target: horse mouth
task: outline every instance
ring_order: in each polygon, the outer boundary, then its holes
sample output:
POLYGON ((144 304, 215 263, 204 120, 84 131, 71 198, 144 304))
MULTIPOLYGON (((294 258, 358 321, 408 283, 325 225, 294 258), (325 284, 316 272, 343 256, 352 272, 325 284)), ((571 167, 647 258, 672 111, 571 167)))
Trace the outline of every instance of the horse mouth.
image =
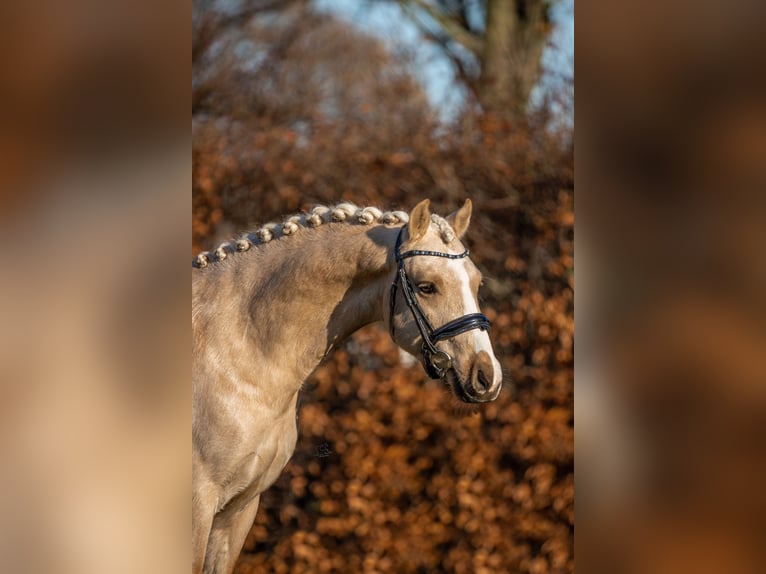
POLYGON ((484 395, 476 396, 470 389, 470 384, 467 379, 460 376, 454 368, 451 368, 447 373, 445 378, 454 395, 462 401, 466 403, 473 403, 471 404, 488 402, 494 399, 496 397, 484 395))

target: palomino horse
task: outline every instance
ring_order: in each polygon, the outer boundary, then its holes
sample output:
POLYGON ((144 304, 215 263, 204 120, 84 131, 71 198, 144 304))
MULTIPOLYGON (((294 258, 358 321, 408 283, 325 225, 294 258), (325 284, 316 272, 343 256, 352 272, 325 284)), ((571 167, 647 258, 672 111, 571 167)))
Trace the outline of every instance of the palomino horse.
POLYGON ((489 322, 478 310, 477 292, 481 277, 460 240, 470 223, 471 201, 445 219, 429 213, 429 200, 421 201, 410 214, 342 204, 332 208, 320 207, 279 224, 271 224, 194 259, 192 276, 193 494, 193 573, 231 573, 257 511, 260 494, 275 481, 292 455, 297 440, 296 405, 299 390, 310 373, 334 347, 363 325, 383 319, 400 348, 419 356, 430 377, 443 380, 462 401, 476 403, 494 400, 500 392, 503 377, 488 336, 489 322))

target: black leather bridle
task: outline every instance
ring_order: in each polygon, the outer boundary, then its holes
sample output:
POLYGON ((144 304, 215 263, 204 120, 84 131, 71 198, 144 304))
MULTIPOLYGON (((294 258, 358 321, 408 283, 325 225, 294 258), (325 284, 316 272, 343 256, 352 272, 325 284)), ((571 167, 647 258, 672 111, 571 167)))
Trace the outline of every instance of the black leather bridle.
POLYGON ((443 340, 451 338, 470 330, 477 329, 489 331, 490 321, 484 314, 478 313, 468 314, 451 321, 436 329, 433 328, 418 303, 415 290, 404 268, 404 260, 411 257, 420 256, 430 256, 451 259, 461 259, 467 257, 470 252, 466 249, 463 253, 455 254, 423 250, 411 250, 401 254, 402 235, 405 227, 401 228, 397 238, 394 252, 397 264, 397 273, 391 287, 390 302, 390 336, 394 338, 394 320, 397 292, 400 284, 407 305, 411 312, 422 338, 422 352, 426 372, 433 379, 442 379, 452 367, 452 357, 446 352, 437 348, 436 343, 443 340))

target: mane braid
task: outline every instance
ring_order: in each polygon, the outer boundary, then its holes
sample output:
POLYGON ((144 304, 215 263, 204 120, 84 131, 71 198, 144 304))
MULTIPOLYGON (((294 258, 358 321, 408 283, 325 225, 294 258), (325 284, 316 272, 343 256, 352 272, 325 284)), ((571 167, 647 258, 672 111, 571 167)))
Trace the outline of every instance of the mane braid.
POLYGON ((446 219, 440 216, 435 214, 431 214, 431 221, 437 226, 440 237, 446 245, 450 244, 450 243, 457 238, 453 229, 446 219))
POLYGON ((268 223, 251 232, 243 234, 238 239, 221 243, 216 249, 199 253, 192 261, 192 267, 203 269, 217 261, 222 261, 232 254, 248 251, 251 247, 265 244, 281 237, 293 235, 302 229, 318 227, 328 223, 343 222, 351 224, 364 225, 382 224, 389 225, 406 224, 409 220, 408 212, 401 211, 383 211, 376 207, 367 207, 361 208, 349 202, 345 202, 332 206, 316 206, 308 212, 289 216, 281 223, 268 223))

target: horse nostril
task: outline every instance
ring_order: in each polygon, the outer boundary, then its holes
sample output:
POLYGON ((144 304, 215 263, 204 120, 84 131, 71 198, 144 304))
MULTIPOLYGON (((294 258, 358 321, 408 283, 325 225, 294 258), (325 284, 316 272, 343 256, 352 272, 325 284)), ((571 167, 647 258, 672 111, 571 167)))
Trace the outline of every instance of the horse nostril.
POLYGON ((479 369, 477 376, 477 390, 483 393, 488 391, 490 387, 490 384, 486 377, 485 372, 479 369))

